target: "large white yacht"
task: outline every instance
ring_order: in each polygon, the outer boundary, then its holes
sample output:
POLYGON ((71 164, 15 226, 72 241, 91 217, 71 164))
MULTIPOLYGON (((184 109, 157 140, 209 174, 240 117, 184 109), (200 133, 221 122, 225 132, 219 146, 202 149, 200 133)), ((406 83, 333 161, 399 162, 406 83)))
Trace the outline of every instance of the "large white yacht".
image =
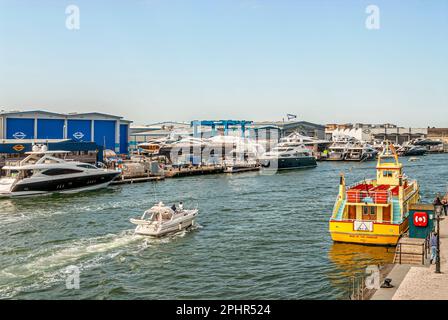
POLYGON ((90 164, 74 161, 67 161, 59 157, 69 152, 65 151, 48 151, 46 146, 33 146, 33 151, 28 153, 26 158, 14 165, 6 165, 1 170, 6 173, 0 180, 0 197, 10 197, 36 195, 52 193, 73 193, 82 191, 93 190, 107 187, 119 174, 119 171, 98 168, 90 164))
POLYGON ((364 161, 373 160, 377 158, 378 152, 372 145, 360 141, 356 141, 348 146, 346 150, 345 160, 350 161, 364 161))
POLYGON ((262 155, 259 160, 262 167, 266 169, 280 170, 289 169, 311 168, 317 166, 316 158, 312 155, 312 151, 301 142, 297 142, 281 140, 276 147, 262 155))
POLYGON ((355 141, 355 139, 351 137, 347 136, 339 135, 341 136, 337 136, 333 137, 334 142, 333 143, 329 148, 329 152, 328 156, 325 160, 336 161, 341 161, 345 160, 347 155, 348 149, 352 146, 355 141))

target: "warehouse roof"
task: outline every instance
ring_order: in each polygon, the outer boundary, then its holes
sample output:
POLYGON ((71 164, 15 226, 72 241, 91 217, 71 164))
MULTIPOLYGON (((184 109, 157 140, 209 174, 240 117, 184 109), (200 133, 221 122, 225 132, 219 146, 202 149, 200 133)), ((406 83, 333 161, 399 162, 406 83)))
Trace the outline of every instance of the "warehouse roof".
POLYGON ((42 110, 35 110, 19 111, 17 110, 9 111, 1 110, 0 115, 9 116, 20 116, 33 115, 37 114, 55 117, 66 118, 82 118, 95 116, 97 117, 114 119, 119 120, 122 122, 131 123, 132 121, 127 120, 123 120, 123 117, 119 116, 112 115, 104 113, 96 112, 76 113, 78 112, 66 113, 60 113, 50 112, 42 110))

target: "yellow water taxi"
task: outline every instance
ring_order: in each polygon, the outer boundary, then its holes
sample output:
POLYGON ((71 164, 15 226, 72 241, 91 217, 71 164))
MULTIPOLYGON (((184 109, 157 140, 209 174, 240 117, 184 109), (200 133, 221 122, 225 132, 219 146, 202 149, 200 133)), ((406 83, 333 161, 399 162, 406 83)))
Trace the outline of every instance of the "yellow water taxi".
POLYGON ((377 172, 376 180, 365 180, 346 188, 345 177, 341 175, 338 195, 329 224, 329 229, 333 241, 377 245, 396 245, 399 239, 408 229, 409 205, 420 202, 419 187, 417 181, 408 179, 403 173, 403 169, 393 144, 387 143, 384 149, 379 155, 376 168, 377 172))

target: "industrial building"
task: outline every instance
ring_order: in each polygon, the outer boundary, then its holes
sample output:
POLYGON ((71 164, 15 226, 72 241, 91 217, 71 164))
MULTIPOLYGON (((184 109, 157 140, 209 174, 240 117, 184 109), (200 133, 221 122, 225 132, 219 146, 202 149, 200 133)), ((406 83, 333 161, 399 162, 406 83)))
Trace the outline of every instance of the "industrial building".
POLYGON ((428 128, 409 128, 399 127, 393 124, 363 124, 357 123, 355 124, 327 124, 325 132, 326 134, 326 139, 331 140, 334 136, 338 136, 342 135, 349 136, 361 141, 368 141, 381 140, 379 141, 388 140, 400 144, 419 138, 425 138, 428 133, 428 128))
POLYGON ((304 121, 272 121, 256 122, 244 120, 194 120, 189 123, 181 122, 160 122, 145 126, 131 126, 130 131, 130 149, 136 149, 137 144, 150 141, 167 136, 174 133, 199 137, 207 138, 218 135, 242 136, 254 139, 273 139, 277 141, 280 138, 288 135, 293 132, 298 132, 304 135, 320 139, 324 139, 325 135, 325 126, 304 121))
POLYGON ((270 136, 275 135, 279 137, 279 138, 287 136, 293 132, 297 132, 303 135, 319 139, 325 139, 325 125, 317 124, 305 121, 289 121, 278 121, 268 122, 270 121, 256 122, 252 123, 250 130, 252 136, 258 137, 260 131, 266 131, 270 132, 270 136))
POLYGON ((95 112, 87 113, 56 113, 39 110, 19 112, 21 111, 0 112, 0 140, 4 144, 8 142, 14 141, 18 142, 25 141, 73 140, 75 142, 93 142, 97 145, 105 149, 109 149, 114 151, 118 154, 127 154, 129 142, 129 126, 132 122, 123 119, 122 117, 95 112))
POLYGON ((103 148, 95 143, 93 142, 77 142, 69 139, 65 140, 52 139, 48 140, 30 140, 26 139, 20 140, 12 139, 3 140, 0 144, 0 168, 7 164, 9 162, 13 162, 21 160, 27 157, 25 153, 32 151, 33 144, 45 144, 49 151, 61 151, 59 150, 67 151, 67 154, 64 154, 64 158, 88 163, 95 164, 98 162, 103 162, 103 148))

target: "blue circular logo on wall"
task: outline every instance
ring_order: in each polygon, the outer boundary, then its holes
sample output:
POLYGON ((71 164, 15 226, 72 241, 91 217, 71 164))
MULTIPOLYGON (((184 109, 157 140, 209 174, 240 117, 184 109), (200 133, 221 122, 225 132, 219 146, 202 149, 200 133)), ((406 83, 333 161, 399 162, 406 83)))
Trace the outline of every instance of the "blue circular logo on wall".
POLYGON ((22 132, 15 132, 13 135, 14 138, 17 139, 24 139, 26 136, 26 134, 22 132))
POLYGON ((78 140, 82 139, 84 136, 84 134, 83 133, 78 131, 77 133, 76 131, 73 135, 74 138, 78 140))

